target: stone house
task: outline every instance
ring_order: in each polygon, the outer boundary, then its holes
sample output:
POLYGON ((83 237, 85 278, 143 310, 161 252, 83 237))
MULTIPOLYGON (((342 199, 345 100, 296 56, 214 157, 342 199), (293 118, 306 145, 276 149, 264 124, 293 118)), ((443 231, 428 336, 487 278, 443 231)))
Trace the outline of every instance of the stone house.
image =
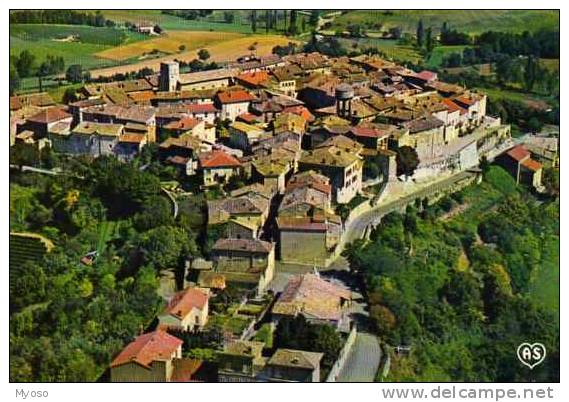
POLYGON ((348 203, 361 190, 362 182, 362 176, 363 160, 360 156, 353 154, 335 146, 329 146, 325 147, 321 147, 305 153, 299 161, 299 170, 303 171, 310 170, 314 170, 328 177, 330 180, 335 201, 340 204, 348 203))
POLYGON ((296 275, 290 278, 283 291, 275 303, 272 309, 272 315, 276 321, 283 317, 295 317, 298 315, 302 315, 310 322, 318 324, 329 324, 336 328, 341 329, 349 328, 349 309, 352 299, 352 295, 350 291, 344 287, 324 279, 317 274, 306 274, 296 275))
POLYGON ((218 376, 219 382, 256 382, 257 376, 262 370, 265 364, 265 360, 262 356, 262 351, 264 346, 264 342, 252 341, 235 341, 225 345, 224 350, 217 355, 218 359, 218 376))
POLYGON ((209 201, 207 202, 208 212, 208 226, 226 224, 225 232, 225 236, 234 238, 257 239, 269 213, 270 203, 270 196, 265 194, 253 193, 241 195, 241 196, 209 201))
POLYGON ((58 150, 67 153, 77 155, 89 155, 96 157, 106 155, 114 155, 120 138, 124 132, 124 127, 122 124, 102 123, 96 123, 85 121, 75 127, 71 132, 69 136, 64 140, 61 135, 57 136, 53 134, 54 141, 58 150))
POLYGON ((254 285, 257 289, 258 294, 263 294, 269 284, 273 280, 275 269, 275 249, 274 244, 260 240, 252 239, 241 239, 230 238, 226 239, 219 239, 215 244, 212 249, 213 268, 215 272, 222 273, 225 277, 226 282, 242 283, 254 285))
POLYGON ((323 357, 323 353, 310 352, 301 350, 285 349, 280 348, 276 350, 274 354, 268 360, 261 376, 269 382, 320 382, 320 362, 323 357))
POLYGON ((213 124, 215 123, 215 120, 221 116, 221 111, 212 103, 196 103, 192 104, 185 104, 186 112, 189 116, 194 118, 198 118, 205 121, 206 123, 213 124))
POLYGON ((24 131, 32 131, 34 134, 34 138, 38 139, 47 137, 50 130, 53 126, 60 124, 71 126, 73 116, 59 107, 53 107, 44 109, 33 115, 25 119, 25 123, 17 127, 17 133, 24 131))
POLYGON ((189 287, 184 290, 179 292, 174 295, 163 312, 158 316, 159 328, 173 328, 188 331, 193 331, 202 329, 207 322, 208 316, 208 308, 209 290, 192 287, 189 287))
POLYGON ((190 117, 182 117, 181 119, 173 121, 163 126, 163 132, 175 137, 178 137, 184 134, 190 135, 204 141, 211 143, 215 143, 215 129, 207 129, 204 121, 190 117))
POLYGON ((256 143, 261 139, 262 139, 265 133, 263 129, 240 121, 236 121, 231 124, 229 128, 230 140, 230 146, 245 151, 250 151, 252 146, 256 143))

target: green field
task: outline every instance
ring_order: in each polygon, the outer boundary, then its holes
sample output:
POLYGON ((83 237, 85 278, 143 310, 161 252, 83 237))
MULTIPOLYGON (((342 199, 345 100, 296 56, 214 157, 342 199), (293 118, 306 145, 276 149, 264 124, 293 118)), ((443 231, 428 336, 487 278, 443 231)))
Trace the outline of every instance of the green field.
POLYGON ((227 23, 223 22, 223 10, 214 11, 210 16, 194 20, 188 20, 172 15, 164 14, 159 10, 101 10, 105 17, 118 23, 148 21, 157 24, 162 28, 166 30, 188 30, 205 31, 210 30, 232 32, 251 33, 251 27, 246 17, 249 12, 248 10, 241 11, 237 10, 233 11, 235 18, 234 23, 227 23))
POLYGON ((559 29, 559 12, 554 10, 447 10, 443 11, 437 10, 398 10, 394 11, 380 10, 359 10, 348 12, 338 17, 334 21, 331 29, 344 29, 348 24, 363 24, 371 30, 379 30, 377 25, 381 23, 381 30, 387 30, 391 27, 399 27, 405 32, 414 33, 419 19, 423 20, 425 27, 431 26, 437 32, 443 22, 447 21, 452 28, 472 34, 478 34, 482 32, 492 30, 497 31, 522 32, 527 30, 536 31, 546 28, 554 28, 559 29))
POLYGON ((357 43, 358 48, 368 48, 370 47, 375 48, 382 52, 386 57, 395 61, 402 62, 408 61, 414 63, 418 63, 422 58, 421 54, 412 46, 404 45, 399 44, 399 41, 390 39, 362 38, 349 38, 351 39, 341 38, 340 42, 348 51, 353 49, 353 43, 357 43))
POLYGON ((40 63, 49 55, 63 57, 66 66, 73 64, 80 64, 85 68, 112 66, 114 62, 93 56, 96 53, 120 45, 146 39, 144 35, 119 29, 84 26, 64 25, 20 24, 10 24, 10 55, 18 55, 24 50, 28 50, 36 56, 36 60, 40 63), (73 41, 61 41, 72 36, 77 38, 73 41))
POLYGON ((434 48, 425 64, 427 68, 435 68, 440 67, 444 57, 452 53, 462 53, 462 52, 466 46, 459 45, 457 46, 438 46, 434 48))

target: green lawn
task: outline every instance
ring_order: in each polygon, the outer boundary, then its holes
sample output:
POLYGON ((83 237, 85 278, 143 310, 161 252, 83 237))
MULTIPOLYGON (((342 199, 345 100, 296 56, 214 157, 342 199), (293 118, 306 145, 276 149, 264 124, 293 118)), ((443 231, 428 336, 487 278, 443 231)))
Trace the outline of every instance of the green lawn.
POLYGON ((450 27, 473 34, 477 34, 490 30, 499 31, 522 32, 526 30, 535 31, 545 28, 554 28, 559 29, 559 12, 555 10, 431 10, 397 10, 393 11, 379 10, 359 10, 350 11, 334 20, 332 30, 339 28, 344 29, 347 25, 355 23, 363 24, 376 31, 379 23, 384 31, 391 27, 399 27, 407 32, 414 33, 419 19, 423 20, 425 27, 431 26, 437 31, 446 20, 450 27))

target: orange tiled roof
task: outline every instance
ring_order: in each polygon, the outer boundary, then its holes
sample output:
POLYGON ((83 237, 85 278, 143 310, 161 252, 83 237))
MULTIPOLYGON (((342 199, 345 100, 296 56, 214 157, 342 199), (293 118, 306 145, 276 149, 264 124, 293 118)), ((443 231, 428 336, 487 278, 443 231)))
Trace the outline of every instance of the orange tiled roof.
POLYGON ((542 164, 530 158, 522 162, 521 164, 525 167, 533 171, 537 171, 542 168, 542 164))
POLYGON ((172 355, 183 343, 183 341, 162 331, 160 330, 138 336, 135 340, 127 345, 111 363, 110 367, 116 367, 128 363, 135 362, 148 368, 152 362, 156 360, 164 360, 169 359, 172 355))
POLYGON ((185 117, 179 120, 175 121, 174 121, 164 126, 164 128, 174 130, 190 130, 197 126, 200 122, 200 120, 188 117, 185 117))
POLYGON ((242 90, 236 90, 234 91, 229 91, 221 92, 217 94, 218 100, 223 104, 249 102, 255 99, 255 97, 246 91, 242 90))
POLYGON ((236 79, 252 86, 258 86, 269 79, 269 74, 265 71, 255 71, 257 72, 245 73, 240 75, 236 77, 236 79))
POLYGON ((217 150, 215 151, 200 154, 199 159, 200 164, 202 168, 228 167, 238 167, 242 164, 236 158, 222 151, 217 150))
POLYGON ((530 157, 530 153, 526 148, 521 145, 518 145, 508 151, 507 154, 508 155, 519 162, 521 162, 525 159, 530 157))
POLYGON ((164 311, 169 314, 179 318, 183 318, 195 308, 202 311, 208 300, 208 295, 203 291, 193 287, 189 287, 181 292, 176 293, 164 311))

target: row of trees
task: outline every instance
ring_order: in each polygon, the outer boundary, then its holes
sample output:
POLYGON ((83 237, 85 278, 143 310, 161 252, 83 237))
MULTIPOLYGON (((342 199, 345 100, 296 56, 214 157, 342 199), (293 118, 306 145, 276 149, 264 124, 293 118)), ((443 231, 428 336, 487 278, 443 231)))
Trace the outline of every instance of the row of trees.
POLYGON ((81 25, 86 25, 100 27, 108 26, 109 27, 115 26, 114 21, 106 19, 100 11, 91 12, 72 10, 65 10, 26 10, 10 11, 10 23, 33 24, 58 24, 81 25))

